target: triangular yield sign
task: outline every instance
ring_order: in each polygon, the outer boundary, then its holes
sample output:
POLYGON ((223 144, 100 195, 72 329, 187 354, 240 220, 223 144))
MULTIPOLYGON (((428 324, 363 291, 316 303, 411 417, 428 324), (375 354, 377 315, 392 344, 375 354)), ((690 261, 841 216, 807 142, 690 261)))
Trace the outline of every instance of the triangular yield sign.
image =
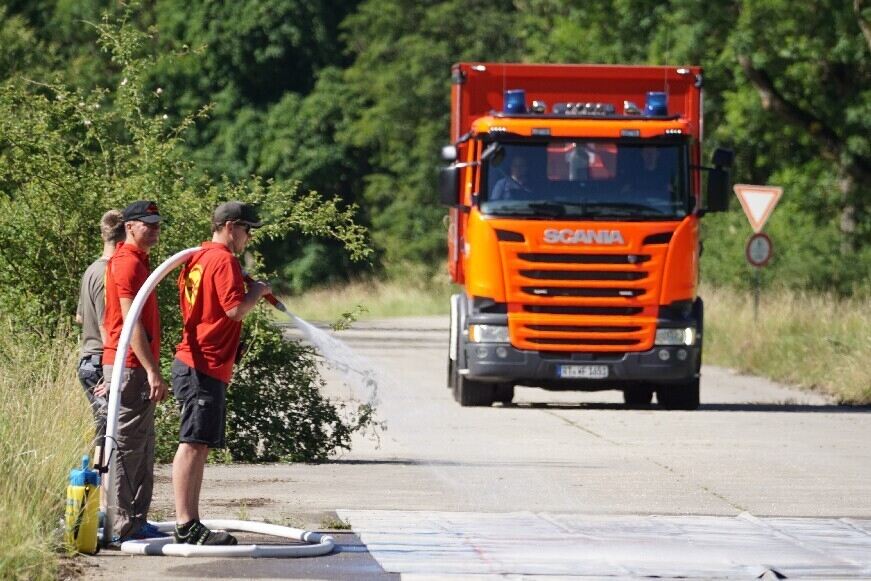
POLYGON ((770 216, 781 196, 783 191, 781 187, 773 186, 762 186, 742 184, 734 184, 734 190, 755 233, 759 233, 770 216))

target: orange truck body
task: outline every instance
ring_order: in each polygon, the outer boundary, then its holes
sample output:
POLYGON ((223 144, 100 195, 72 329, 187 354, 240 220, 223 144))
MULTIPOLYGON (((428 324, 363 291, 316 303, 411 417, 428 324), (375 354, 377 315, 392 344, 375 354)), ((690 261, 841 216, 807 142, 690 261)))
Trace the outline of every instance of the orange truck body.
MULTIPOLYGON (((458 63, 452 68, 451 139, 456 151, 457 201, 449 207, 448 266, 451 277, 465 291, 452 299, 451 353, 448 382, 462 406, 510 400, 515 385, 584 390, 623 389, 627 403, 650 403, 653 392, 666 407, 691 408, 698 406, 698 383, 701 357, 702 305, 697 296, 701 202, 702 70, 698 67, 458 63), (498 171, 487 156, 494 143, 504 150, 528 151, 537 162, 529 169, 554 187, 574 188, 563 161, 586 146, 584 174, 589 179, 616 177, 620 152, 638 151, 650 144, 666 145, 679 152, 681 180, 685 207, 663 219, 623 215, 589 217, 584 214, 523 215, 516 211, 486 210, 498 171), (651 91, 667 93, 667 114, 617 113, 624 105, 643 104, 651 91), (682 344, 657 347, 657 328, 694 329, 682 344), (525 90, 524 107, 532 102, 536 112, 505 113, 507 90, 525 90), (507 345, 501 328, 495 341, 474 337, 479 332, 493 332, 493 326, 507 326, 507 345), (559 103, 577 108, 574 114, 547 112, 559 103), (596 103, 610 104, 612 109, 593 111, 596 103)), ((583 204, 583 195, 571 194, 573 199, 583 204)))

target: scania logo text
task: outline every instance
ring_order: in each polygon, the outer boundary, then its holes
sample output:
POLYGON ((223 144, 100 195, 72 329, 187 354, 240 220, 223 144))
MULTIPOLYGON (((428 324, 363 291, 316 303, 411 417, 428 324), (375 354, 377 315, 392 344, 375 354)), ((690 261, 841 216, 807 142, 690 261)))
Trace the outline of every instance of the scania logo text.
POLYGON ((544 241, 548 243, 559 244, 589 244, 612 245, 621 245, 625 244, 621 231, 617 230, 567 229, 546 229, 544 232, 544 241))

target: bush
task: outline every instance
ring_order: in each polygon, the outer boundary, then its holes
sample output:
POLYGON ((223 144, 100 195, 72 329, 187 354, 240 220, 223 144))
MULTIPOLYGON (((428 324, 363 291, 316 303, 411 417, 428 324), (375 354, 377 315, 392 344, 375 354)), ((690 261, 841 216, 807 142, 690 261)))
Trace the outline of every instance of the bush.
MULTIPOLYGON (((117 71, 117 84, 110 88, 69 87, 59 82, 38 83, 15 76, 0 84, 0 310, 16 314, 15 329, 25 332, 54 328, 59 321, 69 321, 74 315, 80 275, 99 251, 98 217, 109 207, 122 207, 135 199, 154 199, 169 220, 161 235, 161 243, 150 252, 153 267, 170 255, 210 237, 210 213, 221 200, 240 199, 259 204, 268 224, 255 232, 253 249, 294 232, 335 239, 344 245, 354 260, 368 255, 364 229, 352 222, 355 208, 343 208, 337 199, 328 200, 314 192, 301 192, 297 183, 265 181, 254 176, 237 183, 200 177, 192 162, 182 155, 185 131, 208 110, 176 120, 162 110, 160 88, 148 79, 158 55, 151 54, 152 38, 124 20, 117 24, 105 20, 98 28, 108 70, 117 71)), ((357 423, 339 418, 337 408, 318 394, 319 381, 310 352, 298 345, 284 345, 279 330, 269 327, 263 312, 247 325, 262 348, 252 348, 238 372, 238 389, 232 389, 229 404, 233 458, 251 460, 287 458, 322 459, 337 446, 345 446, 357 423), (257 429, 257 439, 248 432, 257 429)), ((164 374, 168 373, 181 325, 177 290, 172 277, 157 288, 162 321, 164 374)), ((165 405, 159 415, 161 457, 166 459, 178 432, 173 410, 165 405)), ((255 274, 262 262, 256 249, 245 256, 246 266, 255 274)))
MULTIPOLYGON (((314 354, 310 348, 296 341, 287 341, 263 311, 259 310, 246 321, 245 338, 247 350, 236 370, 227 395, 226 449, 212 453, 211 461, 273 462, 277 461, 306 462, 323 461, 340 449, 349 450, 351 433, 374 425, 371 408, 364 404, 352 409, 324 398, 319 389, 323 384, 319 376, 314 354)), ((166 405, 159 408, 157 422, 158 440, 156 444, 156 457, 159 462, 170 462, 177 448, 179 416, 177 405, 166 405)))

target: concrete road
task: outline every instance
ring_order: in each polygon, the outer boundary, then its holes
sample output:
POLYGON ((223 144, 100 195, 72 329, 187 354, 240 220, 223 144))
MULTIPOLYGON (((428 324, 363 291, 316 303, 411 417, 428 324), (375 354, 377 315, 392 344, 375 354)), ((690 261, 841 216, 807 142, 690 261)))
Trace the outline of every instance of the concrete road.
MULTIPOLYGON (((591 533, 577 523, 596 522, 618 536, 641 523, 657 538, 664 522, 685 543, 701 518, 709 530, 738 532, 750 523, 819 557, 795 554, 795 563, 811 563, 810 569, 789 569, 811 576, 824 572, 858 576, 864 570, 871 577, 871 563, 860 557, 844 557, 845 568, 813 569, 814 561, 839 553, 783 528, 796 522, 815 539, 832 537, 836 526, 854 549, 871 547, 871 409, 838 407, 821 396, 709 366, 704 367, 700 411, 623 410, 620 392, 577 393, 518 388, 514 405, 461 409, 445 385, 447 319, 433 316, 362 323, 338 335, 357 352, 367 356, 387 380, 378 385, 378 414, 386 429, 355 438, 353 451, 322 465, 208 466, 202 500, 207 517, 256 519, 321 530, 338 514, 353 525, 356 536, 344 531, 342 552, 316 559, 271 561, 134 557, 110 552, 86 560, 88 576, 138 578, 236 577, 389 579, 402 572, 404 578, 469 578, 473 575, 594 575, 638 578, 647 575, 712 577, 720 574, 703 568, 676 571, 668 568, 579 568, 578 562, 565 562, 562 570, 542 569, 500 558, 494 548, 488 565, 465 568, 433 546, 396 548, 384 534, 400 531, 406 536, 446 530, 446 522, 493 523, 494 531, 480 533, 501 547, 535 546, 535 537, 500 539, 499 534, 529 529, 529 522, 545 522, 589 544, 591 533), (429 553, 430 561, 411 565, 389 557, 429 553), (455 569, 442 569, 437 564, 451 561, 455 569), (813 517, 797 521, 780 517, 813 517)), ((167 467, 160 467, 154 505, 156 517, 173 517, 167 467)), ((330 394, 343 399, 359 394, 334 372, 327 372, 330 394)), ((724 570, 724 576, 767 574, 752 568, 724 570)), ((479 549, 472 557, 480 561, 488 556, 479 549)), ((610 553, 609 564, 623 557, 610 553)))

